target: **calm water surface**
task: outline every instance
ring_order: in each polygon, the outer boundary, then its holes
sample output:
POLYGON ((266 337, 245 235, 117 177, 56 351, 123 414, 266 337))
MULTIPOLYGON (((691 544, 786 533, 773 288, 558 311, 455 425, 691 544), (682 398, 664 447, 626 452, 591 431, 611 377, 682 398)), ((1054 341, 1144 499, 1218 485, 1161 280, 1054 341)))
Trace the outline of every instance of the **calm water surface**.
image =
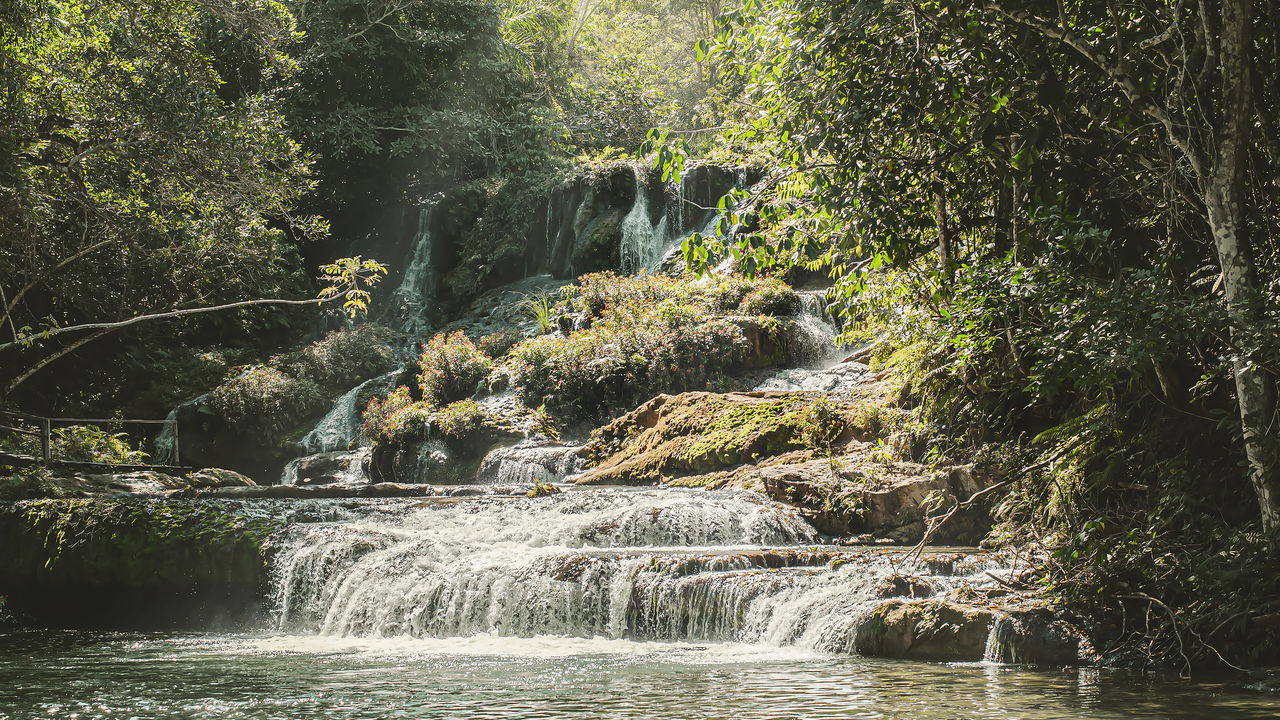
POLYGON ((436 640, 360 640, 318 637, 33 632, 0 635, 0 719, 57 718, 325 719, 444 718, 800 719, 847 718, 959 719, 968 718, 1199 718, 1219 720, 1280 717, 1280 697, 1273 694, 1098 670, 1040 671, 981 665, 943 665, 823 656, 754 646, 652 643, 564 638, 480 638, 436 640))

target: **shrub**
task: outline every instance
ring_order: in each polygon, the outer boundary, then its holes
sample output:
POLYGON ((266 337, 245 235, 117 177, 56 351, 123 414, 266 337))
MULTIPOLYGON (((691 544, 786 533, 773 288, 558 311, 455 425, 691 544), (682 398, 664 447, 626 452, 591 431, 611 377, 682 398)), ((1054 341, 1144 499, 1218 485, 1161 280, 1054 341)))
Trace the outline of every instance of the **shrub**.
POLYGON ((741 328, 725 320, 713 320, 700 324, 674 328, 657 325, 603 323, 565 337, 540 337, 517 345, 509 355, 518 396, 528 406, 546 405, 548 410, 558 414, 581 413, 592 417, 630 407, 655 394, 705 388, 717 375, 742 367, 750 358, 753 348, 741 328))
MULTIPOLYGON (((51 454, 56 459, 63 460, 117 464, 140 464, 146 461, 148 454, 133 447, 125 433, 110 433, 97 426, 73 426, 54 428, 51 434, 51 454)), ((20 455, 39 456, 41 452, 39 437, 14 434, 0 442, 0 449, 20 455)))
POLYGON ((423 401, 413 401, 408 387, 398 387, 384 399, 375 398, 369 402, 362 416, 362 431, 374 444, 389 443, 405 443, 436 436, 450 440, 463 440, 479 429, 486 419, 479 403, 469 399, 458 401, 441 408, 435 407, 423 401))
POLYGON ((463 440, 479 429, 485 418, 480 406, 475 400, 465 399, 450 404, 433 413, 430 419, 432 430, 442 437, 455 440, 463 440))
POLYGON ((801 416, 801 439, 807 447, 825 456, 833 455, 835 445, 848 427, 848 421, 845 416, 843 407, 826 396, 818 396, 804 410, 801 416))
MULTIPOLYGON (((657 393, 705 389, 729 373, 741 370, 754 360, 757 349, 739 321, 723 318, 725 313, 740 313, 744 298, 758 291, 758 307, 778 311, 799 307, 798 296, 779 280, 707 277, 697 280, 645 274, 625 278, 609 272, 582 276, 576 286, 563 289, 562 311, 586 313, 593 318, 589 326, 564 337, 545 336, 522 342, 509 352, 507 365, 519 398, 530 407, 545 405, 548 411, 560 416, 576 414, 596 419, 612 411, 628 409, 657 393)), ((756 317, 761 334, 777 336, 783 327, 780 322, 766 314, 756 317)))
POLYGON ((476 343, 480 350, 488 357, 495 360, 504 356, 517 344, 526 337, 517 330, 508 329, 496 333, 483 336, 476 343))
POLYGON ((433 405, 439 406, 468 397, 474 393, 478 384, 488 375, 492 368, 492 361, 461 331, 446 335, 436 335, 424 347, 419 363, 421 371, 418 380, 423 400, 433 405))
POLYGON ((314 415, 323 409, 326 403, 325 395, 314 381, 291 376, 271 366, 254 366, 219 386, 209 396, 209 405, 228 425, 241 426, 242 431, 258 431, 275 434, 295 426, 302 420, 314 415))
POLYGON ((288 375, 309 380, 323 386, 348 386, 391 369, 396 363, 395 353, 388 344, 391 333, 387 328, 372 324, 363 324, 330 332, 322 339, 297 351, 273 358, 269 363, 288 375))
POLYGON ((779 281, 773 280, 764 283, 745 294, 737 308, 740 313, 746 315, 787 316, 798 315, 802 308, 799 295, 791 288, 779 281))

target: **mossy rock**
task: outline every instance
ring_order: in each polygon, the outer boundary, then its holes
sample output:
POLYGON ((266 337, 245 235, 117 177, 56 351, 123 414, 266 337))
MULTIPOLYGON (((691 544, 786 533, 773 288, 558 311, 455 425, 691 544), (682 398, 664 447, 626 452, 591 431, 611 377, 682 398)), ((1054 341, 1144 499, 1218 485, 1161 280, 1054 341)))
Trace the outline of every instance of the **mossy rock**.
POLYGON ((801 434, 807 397, 803 394, 771 393, 727 393, 690 392, 677 395, 660 395, 595 432, 583 451, 584 457, 596 466, 579 477, 578 482, 585 484, 654 484, 673 477, 704 474, 744 464, 756 463, 765 458, 802 448, 801 434))
POLYGON ((13 611, 54 627, 123 629, 206 628, 251 623, 258 619, 268 583, 264 544, 279 522, 239 512, 236 504, 196 500, 85 499, 81 500, 37 500, 0 506, 0 595, 7 595, 13 611))
POLYGON ((982 661, 996 614, 988 609, 962 605, 939 600, 914 601, 895 599, 880 604, 857 629, 854 644, 857 654, 867 656, 948 662, 982 661))

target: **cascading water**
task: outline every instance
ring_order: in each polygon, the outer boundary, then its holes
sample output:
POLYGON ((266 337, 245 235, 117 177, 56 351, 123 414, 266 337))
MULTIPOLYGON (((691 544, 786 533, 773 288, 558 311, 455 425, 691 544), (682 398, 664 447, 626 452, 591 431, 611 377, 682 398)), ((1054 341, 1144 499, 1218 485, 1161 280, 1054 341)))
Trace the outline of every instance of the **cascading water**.
POLYGON ((653 270, 657 268, 668 249, 672 235, 668 211, 664 208, 660 218, 656 223, 652 220, 645 172, 637 165, 634 169, 635 175, 635 201, 629 213, 623 220, 621 229, 620 268, 624 274, 634 274, 644 270, 653 270))
POLYGON ((542 445, 527 442, 514 446, 498 448, 488 453, 481 463, 479 474, 483 481, 504 484, 551 483, 559 482, 580 470, 581 461, 577 455, 578 446, 542 445))
POLYGON ((427 312, 437 294, 438 276, 434 261, 434 245, 431 227, 434 203, 423 206, 419 211, 417 229, 413 241, 413 255, 403 274, 401 283, 393 295, 393 304, 398 310, 402 329, 410 335, 419 336, 429 333, 434 327, 427 312))
POLYGON ((392 389, 399 370, 384 375, 367 380, 339 397, 330 410, 300 441, 302 448, 309 453, 322 453, 350 449, 352 445, 358 441, 361 419, 358 405, 360 400, 375 395, 384 395, 392 389))
MULTIPOLYGON (((340 521, 296 525, 275 542, 274 597, 280 629, 346 636, 460 637, 480 634, 525 637, 544 635, 796 645, 821 651, 850 652, 857 628, 880 597, 878 588, 894 571, 891 556, 882 552, 814 545, 819 535, 795 510, 746 491, 631 490, 592 487, 545 497, 485 497, 351 507, 340 521)), ((938 591, 981 581, 977 575, 993 566, 981 560, 934 560, 930 582, 938 591)))

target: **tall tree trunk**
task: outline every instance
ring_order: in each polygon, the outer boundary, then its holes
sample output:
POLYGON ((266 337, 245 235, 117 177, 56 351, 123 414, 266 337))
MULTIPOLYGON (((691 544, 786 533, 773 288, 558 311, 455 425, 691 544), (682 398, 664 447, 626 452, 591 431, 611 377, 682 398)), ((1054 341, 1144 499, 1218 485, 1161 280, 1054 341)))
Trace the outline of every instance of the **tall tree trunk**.
MULTIPOLYGON (((1221 266, 1226 305, 1236 330, 1257 325, 1261 319, 1261 300, 1245 235, 1243 182, 1249 130, 1252 124, 1248 52, 1251 0, 1224 0, 1221 7, 1222 30, 1220 64, 1222 99, 1220 128, 1205 170, 1204 194, 1209 224, 1221 266)), ((1276 380, 1243 353, 1234 363, 1235 382, 1251 483, 1258 498, 1263 528, 1274 536, 1280 529, 1280 429, 1277 425, 1276 380)))

